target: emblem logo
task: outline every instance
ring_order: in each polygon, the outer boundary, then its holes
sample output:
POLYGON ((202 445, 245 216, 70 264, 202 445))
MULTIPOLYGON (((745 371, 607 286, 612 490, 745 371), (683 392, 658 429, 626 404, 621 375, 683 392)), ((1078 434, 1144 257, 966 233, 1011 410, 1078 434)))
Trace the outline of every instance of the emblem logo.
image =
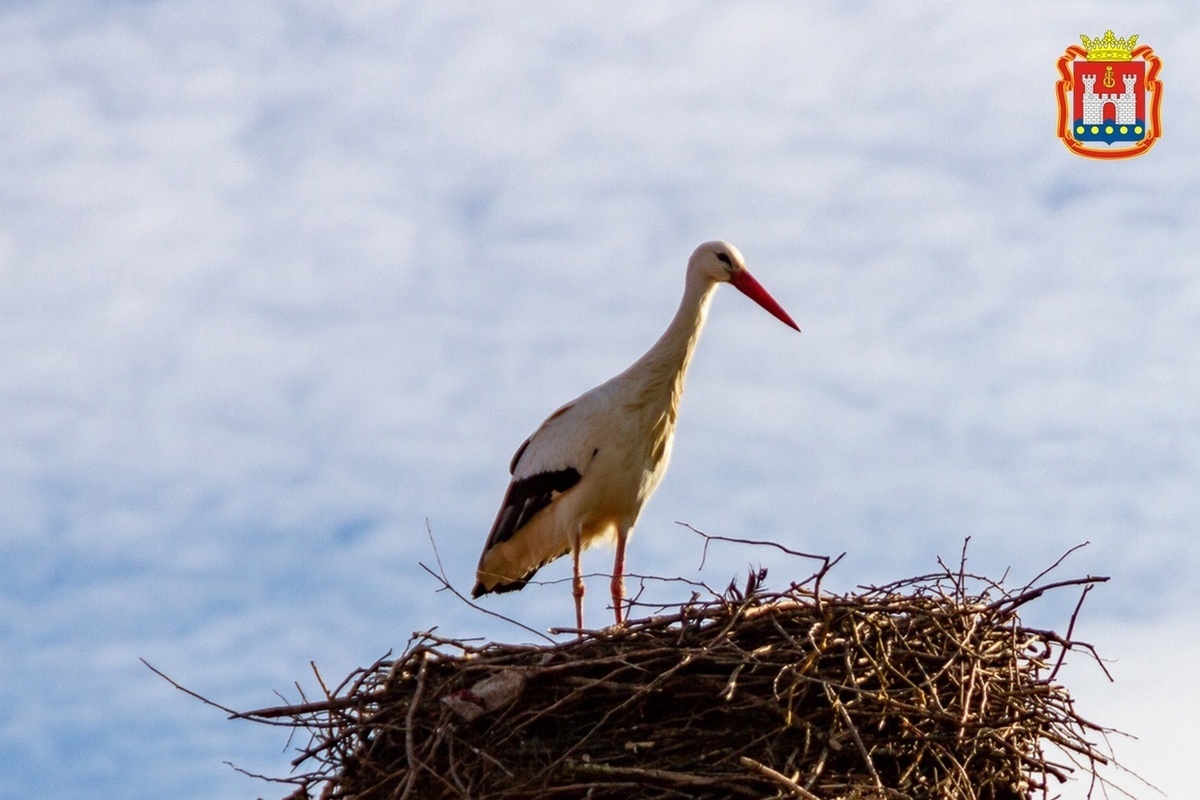
POLYGON ((1144 154, 1161 134, 1160 107, 1163 83, 1157 78, 1161 65, 1160 60, 1147 45, 1137 45, 1138 35, 1117 39, 1110 29, 1100 38, 1080 37, 1083 45, 1070 45, 1058 60, 1058 71, 1061 77, 1056 86, 1058 110, 1058 135, 1072 152, 1087 157, 1110 159, 1128 158, 1144 154))

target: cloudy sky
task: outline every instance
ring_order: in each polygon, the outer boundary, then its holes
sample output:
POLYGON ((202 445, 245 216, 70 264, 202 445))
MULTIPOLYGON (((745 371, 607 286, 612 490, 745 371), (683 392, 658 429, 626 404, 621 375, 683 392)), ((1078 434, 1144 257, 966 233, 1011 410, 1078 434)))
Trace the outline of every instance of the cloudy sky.
MULTIPOLYGON (((1200 409, 1199 8, 1194 2, 794 3, 154 2, 0 4, 0 720, 0 798, 281 796, 222 763, 280 775, 290 759, 279 731, 232 723, 153 677, 138 657, 230 707, 268 706, 295 681, 314 689, 310 661, 333 681, 435 625, 446 635, 526 641, 528 634, 460 605, 418 566, 439 552, 450 580, 464 590, 502 494, 511 451, 558 405, 622 369, 652 342, 676 307, 686 257, 699 241, 728 238, 804 330, 797 336, 731 290, 720 291, 689 379, 671 471, 643 515, 629 553, 633 572, 724 582, 762 561, 781 584, 808 568, 765 551, 723 546, 698 574, 701 541, 676 523, 846 557, 833 576, 838 589, 925 572, 971 537, 971 568, 1025 582, 1072 546, 1089 541, 1057 574, 1113 577, 1090 597, 1077 633, 1110 659, 1114 685, 1080 660, 1067 675, 1084 715, 1137 735, 1112 741, 1119 757, 1175 798, 1190 795, 1200 636, 1200 409), (1164 61, 1163 139, 1142 159, 1109 163, 1075 157, 1055 137, 1054 62, 1067 46, 1111 28, 1151 46, 1164 61)), ((486 606, 540 628, 571 622, 569 590, 561 582, 483 601, 486 606)), ((1077 596, 1067 592, 1030 611, 1038 623, 1063 628, 1077 596)), ((603 581, 594 580, 588 620, 604 623, 603 581)), ((606 553, 585 559, 590 572, 609 569, 606 553)), ((675 587, 656 585, 656 597, 684 599, 675 587)))

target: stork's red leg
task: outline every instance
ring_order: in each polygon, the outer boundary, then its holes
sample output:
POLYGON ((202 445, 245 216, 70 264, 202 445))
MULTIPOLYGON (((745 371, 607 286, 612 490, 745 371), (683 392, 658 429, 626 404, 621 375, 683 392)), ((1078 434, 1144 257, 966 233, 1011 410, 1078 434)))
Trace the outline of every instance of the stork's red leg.
POLYGON ((617 626, 623 624, 623 604, 625 593, 624 575, 626 542, 628 534, 626 530, 619 528, 616 539, 616 549, 613 573, 611 583, 611 591, 616 622, 617 626))
POLYGON ((585 592, 585 586, 581 569, 581 552, 582 546, 581 535, 577 532, 572 538, 573 581, 572 585, 575 604, 577 629, 582 630, 584 626, 583 617, 583 600, 585 592))

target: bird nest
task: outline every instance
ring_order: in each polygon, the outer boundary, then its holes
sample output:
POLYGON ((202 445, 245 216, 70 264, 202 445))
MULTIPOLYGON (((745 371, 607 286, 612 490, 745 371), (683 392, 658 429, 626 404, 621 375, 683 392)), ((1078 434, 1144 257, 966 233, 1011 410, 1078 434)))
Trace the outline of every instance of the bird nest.
POLYGON ((295 785, 290 798, 688 798, 969 798, 1005 800, 1048 796, 1049 789, 1079 773, 1095 787, 1105 730, 1077 714, 1068 691, 1055 681, 1068 651, 1095 652, 1071 636, 1083 598, 1100 577, 1005 589, 993 581, 948 570, 839 596, 820 589, 822 572, 781 592, 766 591, 759 571, 744 584, 611 629, 583 632, 572 641, 550 645, 474 645, 425 632, 415 635, 404 655, 357 670, 321 699, 237 715, 308 732, 290 777, 272 779, 295 785), (1065 635, 1025 626, 1017 611, 1052 588, 1084 587, 1065 635))

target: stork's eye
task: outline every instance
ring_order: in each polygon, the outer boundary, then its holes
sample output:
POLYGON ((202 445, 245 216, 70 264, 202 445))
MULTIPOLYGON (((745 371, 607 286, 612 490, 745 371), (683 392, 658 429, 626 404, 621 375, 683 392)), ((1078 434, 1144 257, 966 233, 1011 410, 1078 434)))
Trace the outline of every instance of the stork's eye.
POLYGON ((732 266, 731 260, 728 254, 723 252, 717 254, 717 259, 722 262, 729 266, 732 266))

